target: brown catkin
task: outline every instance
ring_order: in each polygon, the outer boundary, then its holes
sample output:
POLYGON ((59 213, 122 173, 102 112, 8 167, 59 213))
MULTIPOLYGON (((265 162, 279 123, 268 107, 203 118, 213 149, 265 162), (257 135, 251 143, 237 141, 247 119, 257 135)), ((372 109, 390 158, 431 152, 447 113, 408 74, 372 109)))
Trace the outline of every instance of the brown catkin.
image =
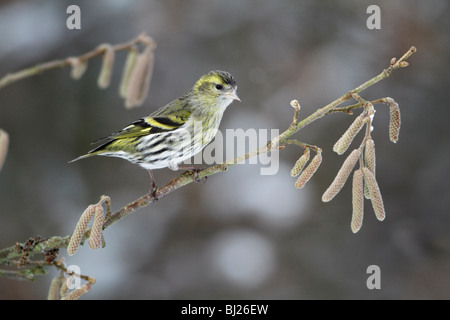
POLYGON ((95 205, 89 205, 85 211, 83 213, 80 218, 70 239, 67 249, 67 251, 70 256, 74 254, 77 250, 81 242, 86 229, 95 211, 95 205))
POLYGON ((9 136, 4 130, 0 129, 0 171, 1 171, 7 155, 9 143, 9 136))
POLYGON ((383 221, 385 218, 385 211, 383 202, 380 190, 374 175, 373 174, 369 169, 364 167, 362 170, 363 170, 364 178, 365 183, 368 185, 372 206, 374 210, 376 216, 378 220, 383 221))
POLYGON ((126 95, 126 99, 125 104, 126 108, 131 108, 137 106, 137 102, 145 71, 146 61, 145 57, 142 53, 137 56, 135 65, 129 79, 128 84, 126 95))
POLYGON ((111 80, 115 57, 115 51, 113 47, 109 44, 104 44, 100 46, 100 49, 104 50, 104 52, 102 58, 102 65, 100 73, 97 82, 98 86, 102 89, 104 89, 108 87, 110 83, 111 80))
POLYGON ((72 68, 71 71, 71 78, 77 80, 81 78, 84 74, 87 69, 88 65, 87 61, 83 60, 83 61, 76 57, 71 57, 67 59, 72 68))
POLYGON ((51 282, 47 298, 47 300, 59 300, 60 298, 60 289, 63 282, 64 280, 65 282, 65 277, 61 275, 57 275, 59 276, 54 277, 51 282))
POLYGON ((101 247, 102 245, 102 233, 103 225, 104 221, 103 216, 104 211, 101 203, 100 203, 96 205, 95 204, 94 217, 93 223, 92 225, 90 234, 89 245, 91 249, 97 249, 101 247))
POLYGON ((359 169, 354 172, 353 178, 352 193, 352 210, 351 229, 354 234, 359 231, 362 225, 363 219, 364 204, 363 187, 364 186, 363 179, 363 174, 361 169, 359 169))
POLYGON ((389 103, 390 111, 389 136, 390 140, 395 143, 398 141, 400 128, 401 124, 400 110, 398 104, 392 99, 390 100, 393 100, 389 103))
POLYGON ((68 279, 64 278, 63 280, 62 278, 62 282, 59 293, 60 297, 60 299, 61 299, 66 295, 69 290, 68 285, 68 279))
POLYGON ((61 298, 61 300, 78 300, 81 296, 89 291, 91 287, 91 283, 89 282, 86 283, 78 289, 76 289, 72 291, 66 295, 61 298))
POLYGON ((127 90, 130 79, 130 77, 136 64, 136 62, 138 54, 137 48, 134 46, 130 48, 130 49, 127 56, 126 61, 123 68, 121 80, 119 88, 119 94, 121 98, 126 99, 127 95, 127 90))
POLYGON ((346 151, 356 135, 360 131, 364 124, 364 118, 362 115, 358 116, 346 131, 341 137, 335 144, 333 147, 333 151, 334 151, 339 154, 339 155, 344 153, 346 151))
POLYGON ((347 180, 350 174, 359 158, 361 154, 361 148, 353 150, 344 162, 333 181, 331 184, 322 196, 322 201, 325 202, 331 201, 339 192, 342 188, 347 180))
POLYGON ((300 174, 307 162, 309 161, 310 157, 310 149, 308 148, 306 148, 303 154, 296 162, 290 173, 291 177, 295 177, 300 174))
POLYGON ((316 156, 312 159, 310 163, 301 174, 298 178, 295 184, 296 189, 297 188, 303 188, 304 186, 310 179, 317 170, 320 165, 322 161, 321 149, 320 151, 320 148, 317 152, 316 156))
POLYGON ((130 108, 141 105, 147 96, 151 77, 153 69, 154 55, 153 53, 154 47, 150 45, 147 45, 142 53, 138 55, 137 59, 136 64, 130 77, 127 92, 126 107, 130 108))
POLYGON ((147 60, 147 64, 145 70, 143 81, 141 88, 140 93, 138 97, 137 102, 139 106, 142 105, 148 94, 151 78, 153 73, 154 59, 154 47, 150 45, 148 45, 144 50, 143 54, 146 56, 147 60))
MULTIPOLYGON (((374 175, 375 177, 376 162, 375 151, 375 147, 374 140, 370 138, 366 141, 365 145, 364 156, 365 167, 367 167, 374 175)), ((366 198, 366 199, 370 199, 370 194, 366 183, 364 189, 364 194, 366 198)))

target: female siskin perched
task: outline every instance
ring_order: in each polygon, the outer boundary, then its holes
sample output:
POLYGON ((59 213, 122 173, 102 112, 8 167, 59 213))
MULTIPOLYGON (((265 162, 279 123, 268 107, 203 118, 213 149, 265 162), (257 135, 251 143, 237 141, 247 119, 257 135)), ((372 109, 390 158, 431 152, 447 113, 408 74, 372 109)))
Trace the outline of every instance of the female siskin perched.
POLYGON ((144 168, 150 170, 168 167, 173 170, 178 170, 178 164, 199 152, 212 140, 217 131, 225 109, 235 100, 241 101, 236 94, 237 84, 230 73, 216 70, 202 76, 190 91, 183 96, 173 101, 146 117, 132 123, 120 131, 98 141, 103 144, 70 162, 97 155, 123 158, 144 168))

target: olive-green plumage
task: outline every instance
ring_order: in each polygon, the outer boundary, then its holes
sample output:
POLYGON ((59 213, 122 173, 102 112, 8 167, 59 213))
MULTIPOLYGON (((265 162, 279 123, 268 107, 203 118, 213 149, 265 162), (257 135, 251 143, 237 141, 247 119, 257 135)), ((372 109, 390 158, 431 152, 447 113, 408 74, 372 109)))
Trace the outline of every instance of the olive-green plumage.
POLYGON ((146 117, 134 122, 118 132, 98 141, 103 143, 88 153, 73 160, 71 162, 96 155, 120 157, 135 163, 148 170, 168 167, 174 170, 178 170, 178 164, 199 152, 212 140, 217 131, 224 112, 234 99, 240 101, 236 93, 237 85, 232 75, 227 72, 216 70, 202 76, 190 91, 183 96, 173 101, 146 117))

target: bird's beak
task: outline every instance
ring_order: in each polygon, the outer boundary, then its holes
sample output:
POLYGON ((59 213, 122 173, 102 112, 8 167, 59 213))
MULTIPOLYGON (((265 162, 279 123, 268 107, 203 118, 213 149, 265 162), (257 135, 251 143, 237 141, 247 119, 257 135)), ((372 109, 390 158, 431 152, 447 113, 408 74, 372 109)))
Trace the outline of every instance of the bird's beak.
POLYGON ((233 91, 228 93, 227 95, 233 100, 241 101, 239 97, 237 96, 236 91, 236 90, 233 91))

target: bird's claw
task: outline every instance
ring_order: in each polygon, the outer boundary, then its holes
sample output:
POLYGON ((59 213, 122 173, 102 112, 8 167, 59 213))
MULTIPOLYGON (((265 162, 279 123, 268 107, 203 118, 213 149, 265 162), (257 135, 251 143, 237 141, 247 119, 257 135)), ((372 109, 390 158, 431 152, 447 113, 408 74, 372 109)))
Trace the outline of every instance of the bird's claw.
POLYGON ((202 168, 193 168, 195 169, 191 169, 193 176, 193 180, 197 183, 205 183, 207 180, 207 176, 204 177, 199 179, 198 176, 198 172, 202 171, 204 169, 202 168))

